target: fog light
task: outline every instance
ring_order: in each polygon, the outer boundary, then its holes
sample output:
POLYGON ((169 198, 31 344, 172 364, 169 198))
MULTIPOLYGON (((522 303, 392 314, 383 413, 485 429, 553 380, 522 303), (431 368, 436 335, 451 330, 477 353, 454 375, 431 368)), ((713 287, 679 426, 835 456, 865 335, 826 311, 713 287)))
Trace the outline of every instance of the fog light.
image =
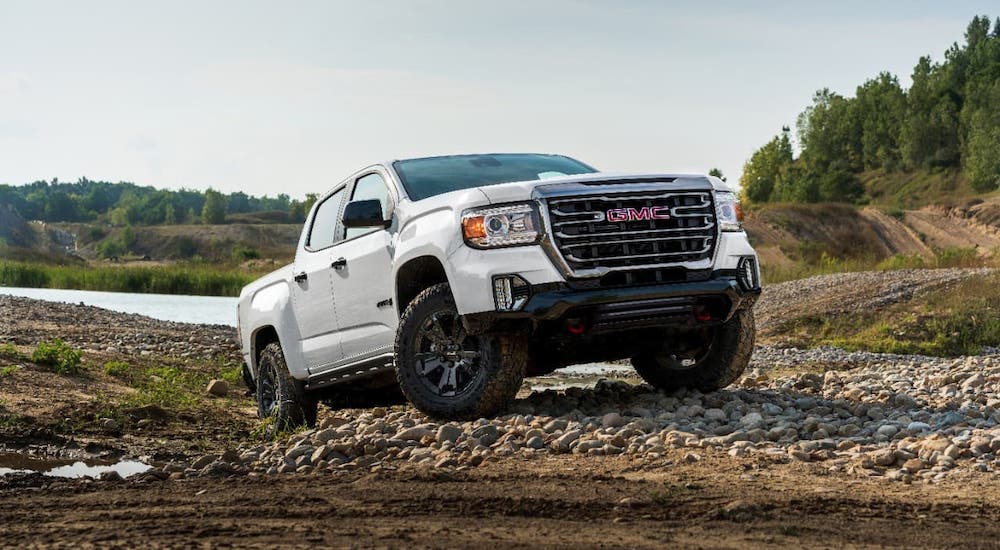
POLYGON ((493 277, 493 288, 495 303, 497 311, 517 311, 523 308, 530 296, 530 285, 523 279, 516 275, 504 275, 493 277))
POLYGON ((745 291, 756 290, 760 288, 759 271, 755 257, 744 257, 738 262, 737 273, 737 279, 740 285, 745 291))

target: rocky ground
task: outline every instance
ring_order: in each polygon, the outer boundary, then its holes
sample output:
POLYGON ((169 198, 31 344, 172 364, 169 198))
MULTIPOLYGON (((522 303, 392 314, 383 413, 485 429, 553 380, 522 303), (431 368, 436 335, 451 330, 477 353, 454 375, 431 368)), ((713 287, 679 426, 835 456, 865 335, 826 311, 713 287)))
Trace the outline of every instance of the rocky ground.
MULTIPOLYGON (((134 528, 171 521, 143 542, 168 545, 184 541, 183 528, 202 531, 208 541, 268 544, 277 540, 265 525, 302 533, 301 543, 437 546, 473 543, 650 546, 673 542, 687 545, 738 546, 768 542, 799 546, 887 545, 992 546, 1000 513, 1000 354, 953 358, 888 355, 823 348, 804 350, 774 347, 765 337, 745 377, 728 389, 704 395, 697 392, 659 393, 626 375, 598 382, 566 376, 561 383, 582 386, 556 390, 526 387, 506 415, 469 422, 438 423, 405 406, 323 411, 319 427, 273 441, 226 436, 200 450, 188 448, 161 456, 151 471, 124 481, 58 481, 34 475, 0 477, 0 519, 14 542, 84 540, 98 543, 112 533, 100 521, 112 518, 134 528), (43 517, 46 538, 40 538, 30 519, 43 517), (313 509, 331 520, 324 529, 314 523, 313 509), (74 521, 62 524, 58 518, 67 512, 74 521), (187 514, 196 509, 212 509, 212 514, 187 514)), ((72 306, 62 307, 0 298, 0 311, 13 321, 0 328, 0 339, 26 344, 56 332, 96 354, 231 354, 230 329, 170 324, 72 306)), ((858 307, 880 308, 927 288, 948 284, 977 272, 970 269, 835 275, 776 285, 766 290, 757 311, 761 332, 790 311, 835 312, 858 307)), ((169 423, 147 438, 131 433, 88 436, 114 448, 116 438, 130 440, 127 453, 153 455, 163 440, 181 436, 172 426, 193 420, 169 423)), ((241 415, 250 415, 250 403, 233 389, 228 397, 241 415)), ((53 449, 52 440, 33 443, 36 449, 53 449)), ((212 417, 197 420, 211 429, 212 417)))

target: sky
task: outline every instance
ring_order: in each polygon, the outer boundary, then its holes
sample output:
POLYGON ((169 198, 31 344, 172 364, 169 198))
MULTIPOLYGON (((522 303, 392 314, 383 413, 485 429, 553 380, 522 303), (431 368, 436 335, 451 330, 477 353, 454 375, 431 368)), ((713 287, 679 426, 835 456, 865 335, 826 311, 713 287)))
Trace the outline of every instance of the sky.
POLYGON ((0 0, 0 183, 19 184, 42 179, 127 181, 164 188, 192 188, 299 197, 326 190, 357 169, 382 160, 441 154, 497 152, 544 152, 570 155, 605 171, 705 172, 718 166, 734 183, 752 152, 794 120, 823 86, 846 95, 884 69, 897 74, 905 87, 920 55, 939 60, 976 14, 1000 15, 996 0, 787 2, 707 1, 698 2, 561 0, 237 1, 89 1, 0 0))

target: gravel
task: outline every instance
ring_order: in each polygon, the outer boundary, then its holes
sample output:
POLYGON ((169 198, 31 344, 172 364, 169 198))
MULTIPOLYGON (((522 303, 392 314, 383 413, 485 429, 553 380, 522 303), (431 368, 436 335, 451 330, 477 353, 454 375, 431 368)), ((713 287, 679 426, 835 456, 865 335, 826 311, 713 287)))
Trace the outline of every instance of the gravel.
MULTIPOLYGON (((192 475, 304 473, 390 469, 407 463, 436 468, 468 468, 508 457, 537 454, 569 454, 595 456, 629 455, 657 467, 674 461, 697 462, 707 453, 718 453, 740 460, 802 463, 827 470, 894 481, 939 481, 959 471, 1000 471, 1000 354, 949 359, 850 352, 829 348, 810 350, 781 349, 758 347, 749 373, 731 388, 709 394, 692 391, 669 394, 617 380, 602 380, 592 387, 540 391, 516 402, 507 416, 466 422, 436 423, 410 407, 381 408, 337 413, 324 419, 320 426, 269 444, 239 450, 226 469, 215 463, 227 461, 209 454, 182 468, 192 475), (837 365, 838 370, 782 375, 774 367, 816 366, 817 362, 837 365)), ((172 465, 168 473, 176 475, 177 465, 172 465)))

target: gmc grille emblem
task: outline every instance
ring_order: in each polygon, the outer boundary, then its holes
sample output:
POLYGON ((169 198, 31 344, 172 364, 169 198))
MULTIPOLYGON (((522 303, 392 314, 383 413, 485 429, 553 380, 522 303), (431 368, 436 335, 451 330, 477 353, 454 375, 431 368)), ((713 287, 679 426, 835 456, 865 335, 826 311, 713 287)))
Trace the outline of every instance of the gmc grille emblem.
POLYGON ((654 207, 630 208, 621 208, 611 209, 607 211, 606 220, 613 222, 619 222, 660 219, 663 220, 670 219, 669 207, 661 206, 652 206, 654 207))

